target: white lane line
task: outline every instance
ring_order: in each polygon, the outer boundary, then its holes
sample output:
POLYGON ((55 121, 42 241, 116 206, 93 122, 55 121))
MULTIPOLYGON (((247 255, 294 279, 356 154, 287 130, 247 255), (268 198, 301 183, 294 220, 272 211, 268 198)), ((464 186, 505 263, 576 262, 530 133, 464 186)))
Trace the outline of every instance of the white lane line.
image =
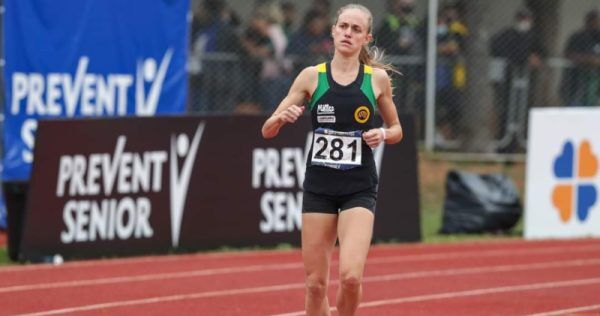
MULTIPOLYGON (((304 289, 304 283, 294 283, 292 284, 282 284, 278 285, 257 287, 193 293, 179 295, 161 296, 143 299, 122 301, 117 301, 67 308, 45 311, 27 315, 51 315, 61 313, 95 310, 116 307, 138 305, 174 301, 226 296, 241 294, 258 293, 298 289, 304 289)), ((433 276, 451 276, 495 272, 509 272, 527 270, 535 270, 576 266, 600 265, 600 258, 595 259, 583 260, 575 260, 559 262, 495 266, 484 268, 466 268, 415 272, 365 277, 362 283, 380 282, 384 282, 403 279, 423 278, 433 276)), ((334 285, 339 283, 339 280, 332 280, 330 283, 334 285)))
MULTIPOLYGON (((283 270, 301 269, 303 266, 301 262, 284 263, 224 268, 195 270, 187 271, 165 273, 147 274, 130 276, 76 280, 56 282, 47 282, 0 287, 0 293, 9 293, 38 290, 100 285, 115 284, 131 282, 138 282, 171 279, 195 277, 250 272, 261 272, 283 270)), ((495 250, 464 254, 460 252, 443 254, 432 254, 408 256, 399 256, 367 259, 367 265, 370 266, 380 264, 394 263, 412 261, 420 261, 459 258, 469 258, 476 255, 479 258, 488 257, 505 256, 509 254, 513 256, 521 254, 525 255, 561 253, 570 252, 589 252, 591 247, 582 247, 579 249, 541 249, 525 251, 503 251, 495 250)), ((332 264, 338 264, 335 259, 332 264)))
POLYGON ((359 308, 365 308, 389 305, 393 305, 411 302, 418 302, 442 299, 448 299, 453 298, 474 296, 523 291, 531 291, 552 288, 580 286, 591 285, 600 283, 600 278, 590 278, 588 279, 583 279, 537 283, 532 284, 508 286, 462 291, 441 293, 435 294, 416 296, 385 300, 373 301, 360 304, 359 308))
POLYGON ((421 271, 406 273, 386 275, 366 277, 362 278, 366 282, 381 282, 405 279, 420 278, 442 276, 466 275, 482 273, 497 272, 510 272, 528 270, 537 270, 557 268, 574 267, 589 266, 600 265, 600 258, 591 259, 571 260, 554 262, 534 263, 526 264, 504 265, 481 267, 459 268, 453 269, 437 270, 421 271))
MULTIPOLYGON (((585 245, 587 246, 569 247, 547 247, 535 249, 531 249, 509 250, 505 249, 476 251, 460 251, 430 254, 405 255, 386 257, 369 257, 368 262, 375 260, 389 260, 396 262, 400 256, 406 259, 402 261, 434 260, 439 259, 444 260, 454 258, 466 258, 475 256, 480 257, 492 257, 510 255, 550 254, 556 253, 575 252, 585 252, 589 251, 600 250, 600 245, 585 245)), ((0 272, 20 272, 18 271, 30 272, 33 270, 42 270, 61 269, 75 267, 89 267, 96 268, 108 266, 111 262, 117 264, 121 259, 110 259, 106 261, 74 262, 56 266, 49 264, 36 265, 20 267, 9 267, 2 270, 0 267, 0 272)), ((166 256, 164 257, 150 257, 136 259, 135 263, 151 262, 152 263, 160 263, 164 261, 179 261, 187 259, 196 259, 191 257, 173 256, 166 256)), ((122 260, 133 260, 135 259, 123 259, 122 260)), ((197 259, 201 258, 199 255, 197 259)))
MULTIPOLYGON (((359 308, 366 308, 415 302, 419 302, 446 299, 494 294, 524 291, 531 291, 554 288, 580 286, 596 284, 600 284, 600 278, 592 278, 588 279, 581 279, 573 280, 538 283, 523 285, 508 286, 462 291, 458 291, 416 296, 406 297, 402 297, 394 299, 381 300, 366 302, 359 305, 359 308)), ((294 316, 305 315, 305 311, 299 311, 295 312, 278 314, 275 316, 294 316)), ((331 307, 330 311, 335 311, 336 307, 331 307)))
POLYGON ((574 252, 572 253, 595 251, 600 251, 600 246, 584 246, 580 247, 574 247, 570 248, 558 247, 534 249, 510 250, 494 250, 472 251, 467 252, 463 251, 434 254, 410 255, 402 256, 367 258, 367 264, 374 262, 395 262, 437 260, 442 260, 466 258, 500 257, 508 256, 513 257, 521 255, 527 256, 559 253, 561 254, 574 252))
POLYGON ((575 313, 582 312, 583 312, 600 309, 600 304, 585 306, 559 310, 552 311, 540 313, 532 314, 529 316, 557 316, 575 313))
POLYGON ((27 314, 20 314, 20 316, 35 316, 52 315, 88 311, 128 306, 176 301, 198 299, 202 298, 254 293, 269 292, 294 289, 301 289, 305 287, 304 283, 297 283, 295 284, 288 284, 241 289, 237 289, 218 291, 206 292, 178 295, 165 296, 135 300, 110 302, 98 304, 81 306, 77 307, 60 309, 46 311, 27 314))
MULTIPOLYGON (((44 264, 33 264, 24 266, 4 267, 0 267, 0 273, 25 272, 41 270, 52 270, 74 268, 99 267, 119 265, 136 264, 149 262, 154 263, 188 260, 192 261, 194 260, 226 258, 250 257, 259 258, 263 256, 286 254, 292 255, 299 254, 299 250, 265 250, 257 251, 246 250, 235 252, 211 253, 184 254, 178 255, 167 255, 147 257, 123 258, 115 258, 100 260, 78 261, 68 262, 62 265, 44 264)), ((450 248, 455 249, 459 247, 466 246, 463 251, 457 250, 450 252, 433 254, 439 256, 467 253, 476 254, 482 251, 469 249, 470 246, 484 246, 487 244, 495 246, 505 245, 509 246, 514 244, 532 246, 530 247, 543 246, 538 248, 530 248, 514 250, 500 249, 490 251, 500 251, 506 253, 519 252, 526 253, 527 251, 559 249, 580 248, 600 249, 600 243, 587 244, 588 239, 583 239, 576 242, 586 242, 586 245, 580 246, 573 246, 573 243, 566 244, 563 240, 553 246, 544 246, 549 242, 525 241, 521 240, 507 241, 467 242, 462 243, 434 244, 430 246, 421 244, 413 245, 403 245, 399 246, 391 245, 377 245, 373 247, 378 251, 396 251, 399 249, 420 249, 424 250, 433 249, 447 245, 446 249, 450 248)), ((408 257, 420 255, 404 255, 408 257)))
POLYGON ((154 281, 161 280, 186 278, 233 273, 282 270, 298 268, 302 268, 302 263, 292 263, 290 264, 264 265, 260 265, 244 267, 223 268, 217 269, 208 269, 188 271, 168 273, 150 274, 108 278, 90 279, 38 284, 21 285, 4 287, 0 288, 0 293, 10 293, 37 290, 42 290, 86 286, 115 284, 133 282, 154 281))

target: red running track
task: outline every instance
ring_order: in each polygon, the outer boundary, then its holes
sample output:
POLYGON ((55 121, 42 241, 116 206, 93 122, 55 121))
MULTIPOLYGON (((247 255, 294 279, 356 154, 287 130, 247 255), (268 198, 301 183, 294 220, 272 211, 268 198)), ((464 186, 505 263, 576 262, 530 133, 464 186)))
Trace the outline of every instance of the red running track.
MULTIPOLYGON (((180 314, 195 315, 303 315, 304 283, 300 252, 295 251, 266 251, 147 257, 94 261, 71 262, 61 265, 34 265, 0 268, 0 315, 18 314, 53 315, 65 314, 150 315, 180 314)), ((600 314, 600 238, 565 241, 526 241, 518 240, 445 244, 381 245, 372 247, 365 272, 363 300, 358 315, 529 315, 600 314)), ((329 296, 334 303, 337 285, 337 262, 335 259, 329 296)))

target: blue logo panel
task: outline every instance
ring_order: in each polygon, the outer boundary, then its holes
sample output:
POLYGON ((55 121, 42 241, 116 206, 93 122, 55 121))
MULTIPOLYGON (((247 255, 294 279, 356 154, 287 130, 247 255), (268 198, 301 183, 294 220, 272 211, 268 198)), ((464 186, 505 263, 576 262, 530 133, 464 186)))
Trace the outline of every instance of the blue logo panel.
MULTIPOLYGON (((187 55, 187 14, 190 0, 68 0, 52 1, 32 0, 5 0, 5 90, 6 94, 4 143, 5 149, 3 176, 4 181, 27 180, 30 173, 38 119, 82 117, 126 116, 149 116, 184 112, 187 86, 185 66, 187 55)), ((79 137, 75 132, 63 137, 79 137)))

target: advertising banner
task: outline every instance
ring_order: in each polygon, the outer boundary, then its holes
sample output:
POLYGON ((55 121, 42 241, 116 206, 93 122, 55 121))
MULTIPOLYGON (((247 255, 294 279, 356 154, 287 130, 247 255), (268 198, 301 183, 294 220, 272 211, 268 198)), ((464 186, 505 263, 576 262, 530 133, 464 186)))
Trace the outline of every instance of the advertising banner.
POLYGON ((187 15, 189 8, 189 0, 70 0, 50 1, 28 0, 4 0, 5 91, 6 95, 4 133, 4 165, 2 177, 4 181, 24 181, 29 179, 38 118, 47 118, 118 116, 150 116, 166 113, 181 113, 185 110, 186 80, 185 64, 187 53, 187 15))
POLYGON ((600 236, 600 204, 598 200, 598 189, 600 185, 599 163, 600 151, 600 108, 564 108, 556 109, 546 108, 531 110, 527 160, 525 226, 525 237, 530 238, 566 238, 600 236))
MULTIPOLYGON (((303 117, 295 124, 286 126, 276 138, 268 140, 262 138, 260 129, 266 116, 223 117, 167 117, 40 121, 32 177, 30 184, 21 245, 21 257, 28 258, 57 254, 67 257, 91 257, 163 252, 173 249, 185 251, 230 246, 276 245, 281 243, 300 244, 302 189, 307 152, 312 139, 309 117, 303 117), (76 137, 65 137, 76 131, 76 137)), ((402 116, 406 138, 399 144, 381 146, 374 152, 381 173, 374 240, 419 241, 420 236, 416 146, 411 116, 402 116)))

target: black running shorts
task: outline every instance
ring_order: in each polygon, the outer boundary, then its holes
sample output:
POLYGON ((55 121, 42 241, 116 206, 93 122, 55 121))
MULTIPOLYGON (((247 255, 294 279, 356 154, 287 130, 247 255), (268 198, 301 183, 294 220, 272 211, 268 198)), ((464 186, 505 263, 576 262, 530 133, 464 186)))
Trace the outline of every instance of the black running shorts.
POLYGON ((346 195, 330 195, 318 194, 306 191, 303 194, 303 200, 302 213, 316 213, 337 214, 342 211, 352 208, 359 207, 365 208, 375 213, 375 209, 377 197, 377 191, 374 187, 366 190, 346 195))

